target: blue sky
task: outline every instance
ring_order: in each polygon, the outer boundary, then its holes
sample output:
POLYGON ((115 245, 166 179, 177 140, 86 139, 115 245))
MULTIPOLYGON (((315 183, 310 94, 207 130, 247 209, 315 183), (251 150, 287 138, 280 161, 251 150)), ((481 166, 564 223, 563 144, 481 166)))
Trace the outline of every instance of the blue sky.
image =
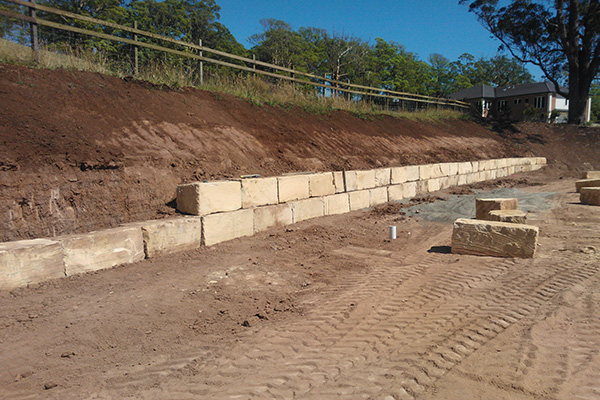
MULTIPOLYGON (((278 0, 215 0, 221 8, 221 16, 220 20, 245 47, 250 48, 251 44, 247 40, 250 35, 261 31, 260 18, 276 18, 289 23, 294 30, 302 26, 322 28, 331 33, 336 32, 358 37, 371 43, 378 37, 404 45, 408 51, 418 54, 419 58, 426 61, 430 54, 439 53, 454 62, 462 53, 469 53, 477 57, 491 57, 497 54, 499 42, 491 38, 488 32, 480 25, 474 14, 468 12, 468 6, 458 5, 458 0, 377 0, 371 1, 361 0, 278 0)), ((528 64, 527 67, 537 80, 541 80, 541 72, 528 64)))

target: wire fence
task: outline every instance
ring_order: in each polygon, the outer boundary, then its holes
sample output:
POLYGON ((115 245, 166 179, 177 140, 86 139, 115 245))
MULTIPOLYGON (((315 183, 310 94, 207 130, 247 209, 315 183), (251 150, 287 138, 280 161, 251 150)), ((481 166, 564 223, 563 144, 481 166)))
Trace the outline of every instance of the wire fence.
POLYGON ((21 13, 0 9, 0 15, 29 23, 30 43, 35 54, 39 50, 38 27, 45 27, 55 30, 131 45, 133 49, 132 63, 134 75, 139 72, 139 49, 148 49, 197 61, 199 83, 202 85, 205 73, 204 63, 262 76, 276 80, 314 87, 322 96, 344 96, 355 101, 368 101, 389 110, 412 110, 416 111, 432 108, 450 109, 460 111, 468 111, 470 107, 468 103, 455 100, 408 93, 340 81, 285 67, 229 53, 203 46, 201 41, 197 44, 190 43, 138 29, 136 20, 130 27, 38 4, 34 1, 14 0, 2 0, 21 7, 21 13), (38 11, 60 16, 66 21, 80 21, 88 24, 86 28, 79 27, 42 19, 37 16, 38 11), (96 31, 87 28, 100 27, 111 28, 110 33, 96 31))

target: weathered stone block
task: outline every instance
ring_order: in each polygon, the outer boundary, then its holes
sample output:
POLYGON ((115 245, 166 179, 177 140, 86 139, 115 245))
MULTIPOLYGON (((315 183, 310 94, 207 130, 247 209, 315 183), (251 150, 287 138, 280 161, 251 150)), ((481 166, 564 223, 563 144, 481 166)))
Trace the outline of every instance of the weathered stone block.
POLYGON ((374 170, 375 174, 375 186, 378 187, 387 186, 390 184, 391 180, 391 168, 379 168, 381 169, 376 169, 374 170))
POLYGON ((63 250, 61 244, 56 241, 44 239, 34 239, 0 243, 0 290, 8 290, 40 282, 65 276, 65 271, 63 259, 63 250))
POLYGON ((580 201, 582 204, 593 205, 600 205, 600 187, 582 187, 580 194, 580 201))
POLYGON ((580 193, 581 189, 584 187, 600 187, 600 179, 586 179, 582 180, 579 180, 575 182, 576 188, 576 192, 580 193))
POLYGON ((511 223, 526 224, 526 218, 527 214, 520 210, 491 210, 488 214, 488 219, 492 221, 511 223))
POLYGON ((429 185, 428 180, 420 180, 416 182, 416 190, 417 194, 422 195, 420 194, 425 194, 429 192, 429 185))
POLYGON ((600 171, 585 171, 584 173, 583 171, 581 178, 585 180, 586 179, 600 179, 600 171))
POLYGON ((291 203, 292 207, 293 215, 293 219, 294 223, 313 218, 320 217, 324 216, 324 207, 325 209, 324 201, 322 197, 317 197, 308 199, 295 201, 291 203))
POLYGON ((344 181, 344 173, 341 171, 336 171, 332 173, 334 178, 335 192, 338 193, 342 193, 346 191, 344 181))
POLYGON ((476 183, 480 181, 480 176, 479 172, 475 172, 467 174, 466 175, 467 183, 469 184, 476 183))
POLYGON ((472 171, 475 173, 480 171, 479 162, 477 161, 472 161, 471 163, 472 167, 472 171))
POLYGON ((254 209, 244 209, 235 211, 208 215, 202 218, 203 231, 202 235, 204 245, 209 246, 222 242, 245 236, 251 236, 254 232, 254 209))
POLYGON ((392 185, 387 188, 388 190, 388 199, 390 202, 394 201, 398 201, 404 199, 404 184, 399 184, 395 185, 392 185))
POLYGON ((491 198, 489 199, 476 199, 476 219, 487 220, 489 219, 489 212, 493 210, 518 210, 517 198, 491 198))
POLYGON ((287 203, 271 206, 259 207, 254 209, 254 233, 259 232, 275 226, 285 226, 293 223, 293 215, 291 203, 287 203))
POLYGON ((434 179, 430 179, 427 181, 428 187, 428 192, 432 192, 437 191, 441 189, 441 179, 439 178, 432 178, 434 179))
POLYGON ((407 166, 405 167, 406 171, 406 181, 408 182, 417 181, 421 179, 420 175, 419 174, 419 166, 407 166))
POLYGON ((369 203, 371 207, 377 205, 384 204, 388 202, 388 192, 387 187, 382 187, 378 188, 372 189, 369 191, 370 195, 370 199, 369 203))
POLYGON ((441 172, 441 176, 439 177, 445 177, 453 175, 456 175, 458 169, 456 164, 454 163, 440 163, 436 165, 438 165, 441 172))
POLYGON ((392 185, 401 184, 407 181, 407 167, 395 167, 391 168, 391 181, 390 181, 392 185))
POLYGON ((241 180, 242 208, 246 208, 277 204, 278 202, 278 181, 276 177, 269 177, 267 178, 250 178, 241 180))
POLYGON ((406 182, 403 186, 403 194, 404 198, 411 198, 416 196, 417 194, 417 182, 406 182))
POLYGON ((144 243, 141 229, 137 227, 121 227, 92 232, 86 234, 66 236, 55 238, 63 245, 65 270, 66 276, 109 268, 119 265, 137 262, 145 258, 144 243))
POLYGON ((346 213, 350 212, 349 196, 348 193, 342 193, 324 197, 324 203, 325 207, 324 214, 327 215, 333 215, 346 213))
POLYGON ((309 191, 310 197, 317 197, 331 195, 336 193, 333 175, 331 172, 327 172, 323 173, 313 174, 309 176, 309 191))
POLYGON ((424 165, 419 165, 419 176, 421 180, 426 180, 430 179, 435 176, 434 169, 434 165, 432 164, 428 164, 424 165))
POLYGON ((452 253, 502 257, 532 258, 535 254, 539 232, 539 228, 534 226, 521 224, 506 223, 493 221, 484 221, 465 219, 457 219, 454 224, 452 238, 452 253))
POLYGON ((309 175, 303 174, 296 175, 290 175, 278 177, 278 187, 279 203, 283 203, 300 199, 305 199, 310 196, 309 183, 309 175))
POLYGON ((535 163, 541 165, 546 165, 547 163, 547 159, 544 157, 536 157, 535 159, 535 163))
POLYGON ((369 190, 358 191, 350 192, 349 194, 350 210, 353 211, 358 210, 365 209, 370 207, 370 194, 369 190))
POLYGON ((199 248, 202 243, 202 220, 198 217, 187 217, 185 218, 176 218, 160 220, 152 220, 139 222, 123 225, 125 227, 136 227, 141 229, 144 245, 144 250, 146 258, 150 258, 165 254, 169 254, 181 251, 193 250, 199 248))
POLYGON ((463 174, 469 174, 473 172, 473 167, 471 163, 469 162, 462 162, 458 163, 458 173, 462 175, 463 174))
POLYGON ((467 174, 460 174, 462 175, 458 175, 458 185, 464 185, 468 184, 467 174))
POLYGON ((217 212, 237 210, 242 207, 241 183, 238 181, 216 181, 214 182, 197 182, 186 184, 178 185, 177 190, 177 209, 184 213, 201 216, 217 212))

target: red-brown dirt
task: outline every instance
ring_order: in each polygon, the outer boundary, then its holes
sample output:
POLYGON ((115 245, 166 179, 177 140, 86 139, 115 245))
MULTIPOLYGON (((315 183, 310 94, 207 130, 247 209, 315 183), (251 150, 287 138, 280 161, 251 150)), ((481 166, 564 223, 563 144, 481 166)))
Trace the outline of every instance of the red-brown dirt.
POLYGON ((191 89, 174 90, 85 72, 32 69, 9 65, 0 65, 0 216, 0 237, 2 241, 74 233, 115 226, 121 223, 163 217, 174 213, 173 202, 176 185, 184 181, 238 177, 244 174, 274 175, 298 171, 356 169, 444 161, 471 160, 533 154, 529 147, 504 138, 474 123, 460 120, 448 120, 431 123, 385 117, 364 120, 345 112, 334 112, 329 115, 308 114, 301 110, 256 105, 227 95, 191 89))
POLYGON ((398 203, 372 210, 316 219, 210 247, 0 293, 0 399, 162 398, 280 398, 485 399, 598 398, 600 394, 600 288, 598 216, 596 208, 579 204, 570 179, 584 169, 600 169, 599 130, 525 123, 498 133, 468 121, 417 122, 386 117, 368 122, 343 112, 323 116, 254 105, 228 96, 187 89, 177 91, 81 72, 38 70, 0 64, 0 240, 79 232, 173 214, 172 201, 177 183, 194 179, 214 179, 252 173, 271 175, 294 171, 354 168, 531 155, 548 157, 549 165, 540 171, 431 194, 412 201, 415 205, 500 186, 551 196, 547 210, 530 212, 527 220, 541 228, 540 246, 534 260, 513 260, 448 254, 451 223, 427 222, 406 215, 398 203), (389 224, 398 226, 398 240, 386 240, 389 224))

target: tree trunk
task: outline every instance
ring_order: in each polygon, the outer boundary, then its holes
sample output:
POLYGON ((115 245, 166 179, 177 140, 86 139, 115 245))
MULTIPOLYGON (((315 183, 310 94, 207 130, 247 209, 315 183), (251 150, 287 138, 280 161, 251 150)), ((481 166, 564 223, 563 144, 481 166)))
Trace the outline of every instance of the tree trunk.
POLYGON ((587 102, 591 80, 586 77, 581 77, 579 71, 572 71, 571 69, 569 76, 569 90, 568 123, 571 124, 583 125, 587 123, 586 114, 587 102))

